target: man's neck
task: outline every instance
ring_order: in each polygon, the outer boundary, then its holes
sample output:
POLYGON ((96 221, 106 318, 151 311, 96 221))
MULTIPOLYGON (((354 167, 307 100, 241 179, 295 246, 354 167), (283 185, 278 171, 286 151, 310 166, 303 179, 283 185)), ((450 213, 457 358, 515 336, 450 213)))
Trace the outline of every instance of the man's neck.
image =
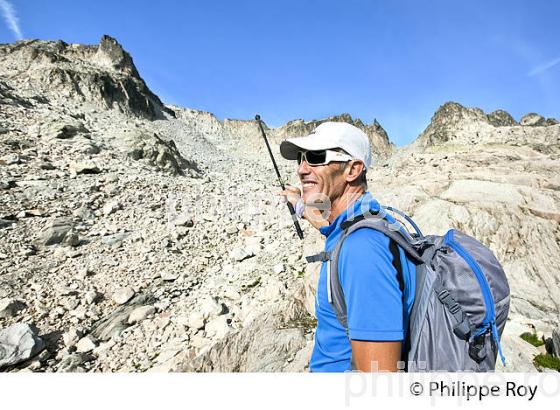
POLYGON ((342 195, 332 201, 330 214, 328 218, 329 223, 331 223, 344 211, 348 208, 358 199, 366 192, 362 187, 348 187, 342 195))

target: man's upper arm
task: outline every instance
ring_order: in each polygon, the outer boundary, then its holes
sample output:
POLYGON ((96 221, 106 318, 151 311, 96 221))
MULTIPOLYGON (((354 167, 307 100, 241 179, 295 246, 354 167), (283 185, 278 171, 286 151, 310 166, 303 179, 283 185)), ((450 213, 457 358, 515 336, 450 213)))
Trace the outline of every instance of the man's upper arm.
POLYGON ((347 306, 347 313, 349 333, 350 338, 354 340, 371 341, 400 341, 404 339, 403 318, 403 302, 396 271, 392 263, 392 255, 389 249, 389 238, 377 231, 363 228, 356 231, 347 238, 342 247, 339 262, 339 275, 347 306))
POLYGON ((401 357, 401 341, 371 341, 351 340, 352 354, 355 365, 357 370, 370 372, 371 371, 398 371, 397 364, 401 357))

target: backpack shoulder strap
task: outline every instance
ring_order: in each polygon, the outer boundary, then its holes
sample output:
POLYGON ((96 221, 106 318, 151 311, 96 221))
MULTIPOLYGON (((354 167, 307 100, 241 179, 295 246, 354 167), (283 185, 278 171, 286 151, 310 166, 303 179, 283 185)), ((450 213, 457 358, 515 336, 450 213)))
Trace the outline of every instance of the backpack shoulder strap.
POLYGON ((423 261, 421 256, 411 243, 409 239, 401 231, 396 229, 394 224, 391 224, 384 219, 376 218, 368 218, 360 216, 351 221, 346 221, 352 223, 342 226, 344 230, 340 238, 329 255, 327 269, 327 281, 329 300, 332 305, 338 320, 348 332, 347 317, 347 308, 342 288, 339 277, 338 266, 338 261, 341 249, 345 239, 353 232, 362 228, 369 228, 374 229, 388 236, 390 240, 390 250, 393 255, 393 263, 397 271, 397 275, 399 282, 399 287, 403 290, 405 285, 400 262, 400 257, 397 245, 401 246, 409 256, 421 264, 423 261))
POLYGON ((390 239, 389 249, 393 257, 392 263, 396 270, 397 274, 397 279, 399 283, 399 287, 403 295, 403 302, 404 300, 404 294, 405 286, 403 274, 403 270, 400 257, 400 253, 396 242, 390 239))

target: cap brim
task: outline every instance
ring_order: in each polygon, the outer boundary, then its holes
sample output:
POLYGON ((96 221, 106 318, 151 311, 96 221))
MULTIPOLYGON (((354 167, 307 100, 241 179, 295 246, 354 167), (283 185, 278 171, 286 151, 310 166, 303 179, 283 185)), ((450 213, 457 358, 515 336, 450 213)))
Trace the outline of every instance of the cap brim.
POLYGON ((310 150, 319 150, 337 148, 337 147, 332 145, 332 142, 326 141, 321 137, 314 135, 308 135, 310 136, 291 138, 287 139, 280 144, 280 153, 285 159, 292 160, 296 160, 298 152, 310 150))

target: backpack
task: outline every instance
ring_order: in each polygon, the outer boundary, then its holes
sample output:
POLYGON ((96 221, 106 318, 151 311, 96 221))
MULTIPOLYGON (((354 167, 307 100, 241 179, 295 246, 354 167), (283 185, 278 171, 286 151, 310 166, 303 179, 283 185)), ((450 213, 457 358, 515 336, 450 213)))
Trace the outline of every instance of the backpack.
POLYGON ((356 230, 370 227, 390 237, 390 248, 401 289, 405 287, 397 246, 402 248, 408 257, 416 266, 416 280, 415 297, 408 323, 403 349, 404 369, 410 372, 435 371, 474 371, 481 372, 494 370, 498 353, 505 367, 505 359, 501 350, 500 341, 509 311, 510 291, 504 270, 490 249, 472 237, 452 228, 443 236, 432 235, 424 236, 414 221, 401 211, 390 207, 382 207, 379 211, 358 216, 346 221, 341 225, 343 233, 331 252, 323 252, 306 258, 308 262, 327 261, 327 281, 329 300, 339 321, 348 333, 345 299, 338 275, 338 258, 344 240, 356 230), (414 233, 408 232, 404 225, 390 216, 386 211, 391 211, 405 218, 414 229, 414 233))

